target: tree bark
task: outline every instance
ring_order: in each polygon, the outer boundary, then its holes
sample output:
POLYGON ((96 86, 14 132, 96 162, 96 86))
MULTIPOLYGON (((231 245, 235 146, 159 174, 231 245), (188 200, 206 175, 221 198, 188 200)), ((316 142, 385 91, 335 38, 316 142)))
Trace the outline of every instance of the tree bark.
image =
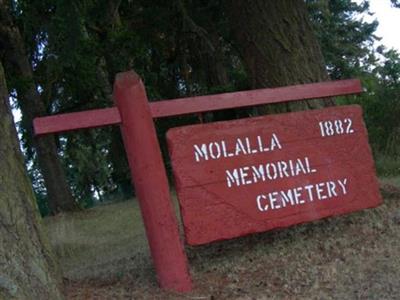
MULTIPOLYGON (((215 31, 207 32, 209 40, 209 42, 213 47, 204 47, 205 43, 200 43, 199 47, 201 55, 199 55, 199 60, 205 71, 206 77, 206 82, 208 90, 219 89, 223 91, 228 87, 230 83, 227 69, 224 64, 224 55, 222 47, 223 47, 219 34, 215 31)), ((237 117, 235 109, 230 109, 226 110, 212 112, 205 113, 205 121, 219 121, 229 119, 234 119, 237 117)))
MULTIPOLYGON (((206 89, 207 93, 223 92, 227 92, 231 83, 229 78, 224 49, 225 43, 218 31, 218 24, 210 17, 203 20, 202 24, 198 24, 193 17, 196 12, 188 8, 188 3, 181 0, 176 0, 177 11, 181 20, 181 27, 178 31, 180 35, 178 46, 180 55, 185 56, 179 60, 188 63, 190 67, 186 68, 183 66, 180 67, 182 73, 181 75, 189 85, 193 83, 203 85, 206 89), (186 69, 192 70, 185 75, 184 70, 186 69)), ((236 118, 236 114, 234 109, 225 110, 205 113, 200 115, 201 121, 210 122, 236 118)), ((191 96, 190 91, 188 96, 191 96)))
POLYGON ((0 13, 1 17, 0 30, 0 44, 5 53, 7 60, 7 69, 12 71, 18 78, 23 83, 17 91, 18 95, 18 100, 23 116, 23 124, 32 145, 36 150, 40 170, 43 176, 48 198, 48 205, 51 213, 56 214, 63 211, 73 211, 79 208, 73 197, 62 166, 58 158, 57 147, 53 136, 47 136, 35 139, 32 125, 34 117, 42 116, 47 114, 46 108, 37 89, 34 78, 32 67, 29 61, 28 56, 20 31, 13 21, 7 5, 4 0, 0 0, 0 13))
POLYGON ((0 62, 0 188, 0 299, 63 299, 60 289, 61 277, 48 244, 42 233, 39 216, 32 189, 24 167, 23 159, 19 149, 19 145, 8 102, 8 96, 3 69, 0 62))
MULTIPOLYGON (((325 64, 319 44, 309 19, 304 0, 257 0, 253 1, 237 0, 227 0, 227 7, 234 43, 241 57, 249 76, 251 88, 264 88, 323 81, 328 80, 325 64)), ((323 106, 322 102, 308 101, 280 106, 279 111, 286 110, 295 110, 323 106)), ((271 107, 261 109, 261 113, 272 112, 271 107)))

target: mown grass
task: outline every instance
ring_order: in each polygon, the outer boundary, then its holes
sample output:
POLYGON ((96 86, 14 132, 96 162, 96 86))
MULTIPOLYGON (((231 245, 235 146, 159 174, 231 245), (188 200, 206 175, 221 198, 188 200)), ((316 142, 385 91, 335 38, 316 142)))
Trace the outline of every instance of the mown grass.
POLYGON ((78 280, 94 278, 109 278, 113 276, 120 276, 125 270, 125 258, 141 257, 136 264, 136 268, 144 268, 143 263, 149 259, 147 242, 144 238, 144 230, 137 202, 132 200, 108 205, 100 206, 76 213, 63 215, 45 219, 48 230, 48 235, 58 257, 65 277, 74 280, 78 280))
POLYGON ((75 299, 186 299, 395 299, 400 293, 400 192, 400 177, 383 179, 384 184, 397 184, 389 191, 383 191, 386 198, 383 205, 377 208, 297 226, 284 230, 264 233, 198 247, 186 247, 195 287, 193 292, 181 295, 161 291, 157 286, 138 206, 135 200, 90 209, 79 213, 46 219, 50 239, 60 260, 66 281, 68 299, 75 299))
POLYGON ((380 154, 376 154, 376 160, 375 158, 377 174, 382 178, 393 177, 391 178, 396 178, 400 181, 400 157, 398 156, 391 156, 380 154))

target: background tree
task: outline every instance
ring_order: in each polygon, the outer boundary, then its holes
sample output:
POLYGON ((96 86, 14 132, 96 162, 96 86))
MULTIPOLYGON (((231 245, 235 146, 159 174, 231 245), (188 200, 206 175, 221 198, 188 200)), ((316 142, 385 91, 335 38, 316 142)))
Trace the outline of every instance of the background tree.
MULTIPOLYGON (((39 95, 44 107, 44 114, 53 114, 112 106, 112 89, 115 73, 133 68, 143 78, 151 101, 179 97, 326 80, 359 77, 368 91, 361 102, 367 111, 367 122, 377 119, 373 103, 380 103, 378 98, 384 95, 376 90, 387 85, 381 78, 381 55, 376 53, 376 22, 367 23, 359 16, 369 11, 368 0, 358 4, 348 0, 308 0, 256 1, 249 3, 242 1, 217 0, 131 1, 110 0, 104 1, 21 0, 12 2, 12 20, 17 26, 21 34, 33 80, 32 91, 39 95)), ((74 197, 84 208, 97 202, 132 196, 128 167, 119 131, 116 127, 56 135, 55 146, 74 197)), ((164 136, 167 128, 210 119, 220 120, 244 117, 257 112, 253 110, 220 112, 201 116, 188 116, 156 120, 162 148, 165 149, 164 136)), ((43 199, 49 196, 44 185, 39 156, 26 151, 27 162, 42 212, 46 213, 43 199)), ((24 83, 8 66, 6 70, 15 101, 22 109, 25 102, 19 83, 24 83)), ((263 113, 318 107, 322 104, 316 101, 301 104, 279 105, 261 109, 263 113)), ((30 130, 25 112, 20 126, 24 148, 30 150, 33 142, 26 133, 30 130)), ((390 138, 388 134, 373 135, 380 145, 390 138)), ((4 40, 2 55, 8 53, 3 49, 13 49, 10 40, 4 40)), ((11 65, 12 59, 7 59, 7 65, 11 65)))
POLYGON ((319 42, 324 57, 327 70, 331 79, 342 79, 363 76, 371 71, 370 67, 377 63, 374 51, 374 44, 378 39, 374 34, 377 28, 378 24, 376 20, 369 23, 359 16, 369 13, 369 3, 366 1, 358 4, 349 0, 333 0, 329 1, 313 0, 306 0, 307 5, 312 24, 319 42))
MULTIPOLYGON (((46 106, 39 92, 39 87, 35 81, 32 67, 32 63, 29 58, 35 56, 34 52, 29 56, 20 30, 13 19, 12 8, 6 0, 0 0, 0 7, 1 22, 0 27, 0 40, 2 55, 7 63, 5 64, 13 84, 11 88, 15 90, 18 96, 18 103, 23 114, 22 125, 25 141, 28 151, 32 156, 35 151, 48 196, 48 206, 52 215, 62 211, 72 211, 78 208, 76 203, 73 198, 61 164, 58 158, 57 149, 53 136, 48 136, 38 139, 34 137, 32 124, 35 117, 47 114, 46 106)), ((36 52, 40 45, 35 45, 36 52)))
POLYGON ((8 94, 2 64, 0 63, 0 155, 0 265, 0 299, 61 299, 62 295, 59 287, 61 280, 57 267, 42 230, 32 188, 25 171, 23 159, 19 149, 19 145, 8 102, 8 94))
MULTIPOLYGON (((305 2, 300 0, 264 1, 253 1, 250 6, 247 1, 227 1, 226 6, 229 13, 229 22, 235 47, 238 51, 247 71, 251 88, 258 88, 273 87, 305 83, 323 81, 328 79, 326 67, 319 43, 312 26, 305 2)), ((286 110, 292 110, 296 107, 312 107, 309 102, 302 104, 298 103, 278 106, 286 110)), ((261 109, 262 113, 270 111, 271 107, 261 109)))

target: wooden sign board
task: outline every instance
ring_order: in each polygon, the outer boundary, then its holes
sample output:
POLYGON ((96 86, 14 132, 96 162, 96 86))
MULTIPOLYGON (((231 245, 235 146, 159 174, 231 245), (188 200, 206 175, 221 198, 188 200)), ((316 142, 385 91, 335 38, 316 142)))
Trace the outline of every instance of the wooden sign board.
MULTIPOLYGON (((189 244, 199 244, 312 220, 326 216, 374 206, 380 202, 376 181, 373 175, 373 166, 359 109, 354 107, 344 111, 339 108, 321 112, 310 112, 230 122, 217 123, 213 125, 185 127, 170 132, 170 141, 177 179, 177 183, 189 244), (320 126, 316 134, 315 125, 320 126), (345 154, 347 150, 352 156, 345 154)), ((120 125, 134 186, 139 203, 158 280, 162 288, 181 292, 192 290, 192 283, 185 253, 169 192, 169 185, 158 141, 153 119, 225 109, 313 99, 328 99, 335 96, 358 94, 362 92, 361 82, 356 79, 322 82, 275 88, 148 102, 143 82, 133 70, 117 74, 113 94, 116 107, 41 117, 34 120, 35 134, 40 135, 110 125, 120 125)))
POLYGON ((187 244, 198 245, 211 242, 284 227, 377 206, 382 202, 380 194, 373 161, 362 116, 362 109, 358 106, 343 106, 317 110, 284 114, 190 126, 171 129, 167 134, 169 149, 175 180, 175 185, 181 209, 187 244))

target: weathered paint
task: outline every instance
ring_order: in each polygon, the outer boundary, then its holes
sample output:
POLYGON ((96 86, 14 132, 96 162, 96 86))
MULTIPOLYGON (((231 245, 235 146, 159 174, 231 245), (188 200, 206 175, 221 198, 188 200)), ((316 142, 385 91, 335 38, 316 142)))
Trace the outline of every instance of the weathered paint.
POLYGON ((360 106, 345 106, 309 111, 182 127, 168 131, 167 138, 184 225, 187 244, 197 245, 306 222, 377 206, 382 202, 379 191, 372 157, 362 116, 362 112, 360 106))
MULTIPOLYGON (((132 180, 139 198, 143 219, 146 227, 146 231, 159 282, 161 287, 177 291, 187 291, 191 289, 192 285, 183 246, 179 238, 178 229, 170 198, 168 184, 152 119, 156 118, 231 108, 308 99, 360 93, 362 89, 359 80, 350 80, 336 81, 271 89, 267 89, 170 100, 148 103, 142 82, 134 72, 126 72, 118 75, 115 85, 114 97, 118 107, 63 114, 34 119, 34 128, 37 135, 110 125, 121 124, 127 154, 132 174, 132 180)), ((234 228, 233 219, 226 222, 221 226, 234 228)), ((327 129, 326 133, 330 132, 329 125, 321 123, 321 131, 327 129)), ((230 152, 226 149, 224 155, 230 156, 230 152)), ((244 150, 247 142, 245 138, 243 148, 244 150)), ((198 198, 199 202, 209 200, 198 198)), ((261 148, 259 152, 268 152, 261 148)), ((221 235, 218 239, 227 238, 221 235)))
POLYGON ((139 202, 153 261, 156 269, 159 282, 162 288, 178 291, 189 291, 192 287, 191 279, 189 274, 186 256, 184 252, 183 243, 180 239, 178 227, 171 200, 168 182, 153 121, 150 112, 147 98, 143 84, 138 75, 133 72, 126 72, 117 75, 114 87, 114 98, 121 115, 122 122, 121 129, 134 186, 139 202))
MULTIPOLYGON (((347 80, 342 80, 274 88, 263 89, 194 97, 158 101, 149 103, 151 118, 157 118, 175 116, 193 113, 198 113, 233 108, 237 108, 257 105, 296 101, 317 98, 324 98, 342 95, 356 94, 362 92, 360 80, 356 79, 349 79, 347 80)), ((35 134, 38 135, 69 131, 78 129, 91 128, 102 126, 119 124, 121 120, 118 109, 115 107, 110 108, 100 109, 35 118, 34 123, 35 134)))
POLYGON ((356 94, 363 92, 360 80, 356 79, 343 80, 297 85, 275 88, 271 88, 220 94, 159 101, 150 103, 150 108, 153 118, 173 116, 219 110, 277 103, 287 102, 319 98, 325 98, 343 95, 356 94))
POLYGON ((112 107, 113 108, 96 109, 82 112, 68 113, 38 118, 35 118, 33 122, 34 130, 36 135, 41 135, 45 134, 69 131, 78 129, 93 128, 102 126, 119 124, 121 120, 118 108, 112 107))

